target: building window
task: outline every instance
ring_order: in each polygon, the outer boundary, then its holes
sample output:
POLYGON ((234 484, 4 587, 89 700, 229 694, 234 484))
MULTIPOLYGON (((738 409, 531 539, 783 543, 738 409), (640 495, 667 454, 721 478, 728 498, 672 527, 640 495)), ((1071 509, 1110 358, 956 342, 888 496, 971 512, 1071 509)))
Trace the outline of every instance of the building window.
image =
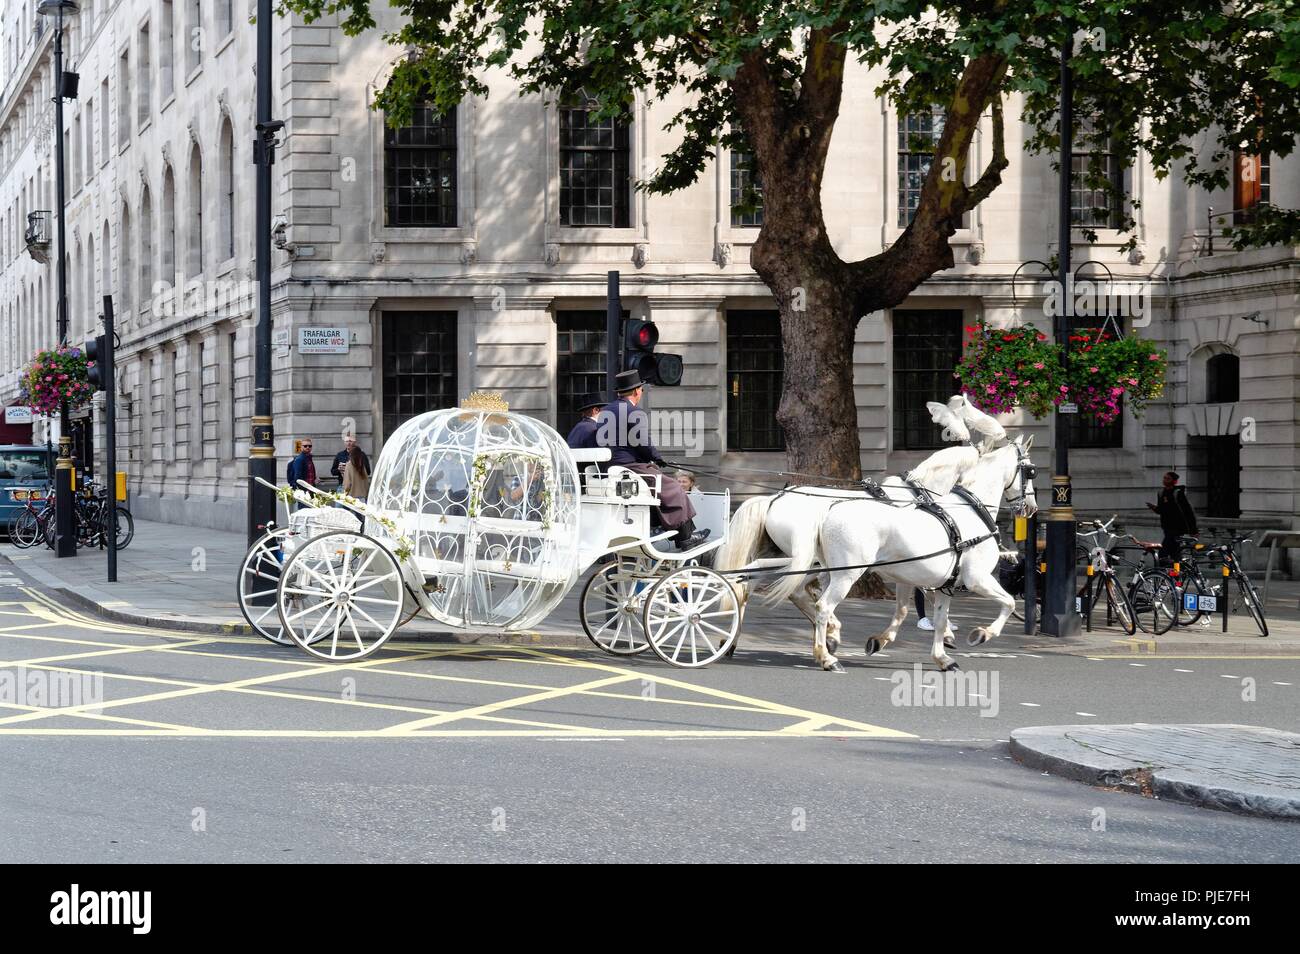
POLYGON ((630 137, 628 124, 609 119, 599 120, 594 118, 596 106, 580 91, 577 102, 562 106, 559 111, 560 225, 575 227, 630 227, 630 137))
POLYGON ((730 153, 730 191, 731 225, 738 228, 761 228, 763 221, 763 197, 761 184, 755 167, 753 154, 747 151, 732 149, 730 153))
POLYGON ((897 166, 898 188, 898 227, 905 228, 910 224, 915 215, 934 155, 935 147, 944 130, 945 114, 937 109, 929 113, 908 114, 898 116, 898 149, 897 166))
POLYGON ((925 405, 929 402, 946 402, 958 387, 953 372, 962 357, 962 311, 925 310, 921 311, 895 311, 893 315, 893 430, 894 448, 898 450, 928 450, 946 446, 942 438, 942 427, 933 423, 925 405))
POLYGON ((219 140, 220 213, 219 217, 220 253, 223 261, 235 257, 235 185, 233 143, 233 138, 230 120, 226 118, 222 123, 219 140))
POLYGON ((216 19, 217 36, 222 38, 230 34, 233 28, 233 12, 234 0, 217 0, 215 13, 216 19))
POLYGON ((118 127, 117 142, 119 150, 125 146, 129 140, 131 125, 130 118, 131 110, 130 73, 129 56, 128 51, 124 49, 119 57, 118 78, 118 113, 117 117, 118 127))
POLYGON ((562 311, 557 313, 557 371, 556 384, 557 430, 562 436, 567 434, 579 419, 577 405, 584 395, 595 392, 604 392, 606 385, 607 315, 602 311, 562 311))
POLYGON ((145 186, 142 191, 140 213, 140 232, 139 287, 141 298, 141 312, 150 302, 153 294, 154 274, 154 267, 152 239, 153 235, 153 221, 150 190, 145 186))
POLYGON ((455 109, 446 115, 438 115, 428 101, 414 106, 410 125, 395 128, 385 125, 385 224, 389 227, 457 227, 457 137, 455 109))
POLYGON ((1237 355, 1229 353, 1222 353, 1210 357, 1206 364, 1206 403, 1236 403, 1239 399, 1239 359, 1237 355))
POLYGON ((432 312, 384 312, 382 319, 383 388, 382 417, 385 437, 391 435, 402 422, 423 412, 454 406, 457 399, 457 313, 453 311, 432 312))
POLYGON ((1250 154, 1239 148, 1234 155, 1233 183, 1234 195, 1233 223, 1237 226, 1251 225, 1256 221, 1260 207, 1270 203, 1270 160, 1267 154, 1250 154))
POLYGON ((1097 139, 1094 124, 1085 120, 1077 131, 1071 161, 1071 224, 1083 228, 1120 228, 1124 195, 1123 171, 1119 157, 1114 152, 1110 138, 1097 139))
POLYGON ((201 274, 204 268, 203 253, 203 230, 204 212, 202 182, 202 158, 198 146, 192 148, 189 167, 189 191, 190 213, 188 257, 188 266, 187 275, 192 276, 201 274))
POLYGON ((165 166, 163 176, 161 256, 161 270, 163 283, 172 283, 176 273, 176 230, 174 177, 170 166, 165 166))
POLYGON ((1241 516, 1241 442, 1239 434, 1228 435, 1192 436, 1187 439, 1188 471, 1186 483, 1189 495, 1199 498, 1203 495, 1204 504, 1196 508, 1202 518, 1223 518, 1234 519, 1241 516))
MULTIPOLYGON (((1121 395, 1118 402, 1120 413, 1110 424, 1101 424, 1077 414, 1064 416, 1068 422, 1070 447, 1100 449, 1123 447, 1123 399, 1121 395)), ((1071 321, 1071 347, 1077 349, 1088 347, 1095 341, 1124 334, 1123 319, 1118 317, 1104 319, 1101 327, 1097 326, 1095 317, 1073 317, 1071 321)))
POLYGON ((142 127, 148 122, 151 110, 151 91, 153 78, 150 74, 151 62, 150 35, 149 26, 146 22, 140 29, 137 46, 137 126, 142 127))
POLYGON ((123 202, 121 212, 118 247, 120 287, 119 291, 120 305, 124 313, 131 309, 132 278, 131 273, 131 246, 130 215, 128 206, 123 202))
POLYGON ((174 73, 173 69, 174 53, 174 14, 172 0, 161 0, 158 61, 161 102, 165 103, 174 91, 174 73))
POLYGON ((233 460, 236 454, 237 430, 236 397, 236 381, 237 332, 228 332, 227 337, 226 364, 227 392, 227 423, 228 447, 227 460, 233 460))
POLYGON ((784 433, 776 418, 783 385, 784 354, 779 314, 775 311, 728 311, 726 316, 727 332, 727 450, 732 451, 783 451, 785 447, 784 433))
POLYGON ((100 164, 108 163, 110 156, 110 95, 109 91, 110 85, 107 76, 101 83, 99 123, 100 121, 100 164))
POLYGON ((187 31, 185 42, 187 52, 186 59, 186 68, 187 74, 194 72, 200 66, 201 62, 204 35, 202 25, 201 0, 189 0, 187 31))

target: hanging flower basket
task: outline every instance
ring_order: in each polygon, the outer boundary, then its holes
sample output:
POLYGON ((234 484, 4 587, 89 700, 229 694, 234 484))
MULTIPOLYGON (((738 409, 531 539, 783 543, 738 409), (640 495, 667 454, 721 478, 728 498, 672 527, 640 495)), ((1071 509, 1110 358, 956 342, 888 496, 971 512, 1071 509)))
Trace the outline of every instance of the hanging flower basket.
POLYGON ((962 383, 962 391, 977 408, 997 415, 1021 406, 1040 419, 1064 403, 1076 403, 1080 415, 1099 424, 1109 424, 1117 418, 1125 404, 1140 418, 1147 403, 1163 393, 1166 353, 1147 340, 1133 336, 1118 336, 1103 328, 1081 329, 1071 336, 1064 368, 1061 362, 1062 348, 1031 326, 1003 329, 989 328, 982 321, 965 329, 973 336, 954 374, 962 383))
POLYGON ((88 371, 93 365, 79 348, 62 347, 58 349, 38 352, 24 369, 20 381, 20 402, 31 406, 36 414, 47 415, 58 414, 62 400, 66 399, 69 409, 76 409, 90 402, 95 391, 88 378, 88 371))

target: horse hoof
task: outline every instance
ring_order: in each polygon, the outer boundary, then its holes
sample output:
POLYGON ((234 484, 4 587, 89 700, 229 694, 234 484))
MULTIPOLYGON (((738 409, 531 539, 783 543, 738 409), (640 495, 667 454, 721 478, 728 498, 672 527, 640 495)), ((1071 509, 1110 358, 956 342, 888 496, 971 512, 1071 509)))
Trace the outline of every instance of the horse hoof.
POLYGON ((866 655, 870 656, 875 654, 881 650, 882 646, 880 640, 875 638, 871 638, 866 641, 865 648, 866 655))
POLYGON ((826 671, 843 674, 845 671, 844 667, 837 661, 826 667, 826 671))
POLYGON ((941 667, 941 672, 959 671, 960 667, 955 661, 951 661, 946 666, 941 667))
POLYGON ((976 646, 988 641, 992 638, 991 632, 987 629, 983 627, 976 627, 969 632, 968 639, 968 646, 976 646))

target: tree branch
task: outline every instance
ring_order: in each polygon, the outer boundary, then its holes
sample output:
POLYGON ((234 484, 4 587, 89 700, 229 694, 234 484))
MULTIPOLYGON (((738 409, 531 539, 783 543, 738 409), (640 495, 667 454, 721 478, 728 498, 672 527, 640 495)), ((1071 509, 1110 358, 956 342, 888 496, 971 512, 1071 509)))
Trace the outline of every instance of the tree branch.
POLYGON ((1001 91, 994 93, 992 104, 992 115, 993 129, 992 142, 993 156, 975 184, 966 190, 965 200, 962 210, 963 214, 971 210, 991 194, 1001 183, 1001 174, 1010 165, 1005 150, 1004 120, 1001 91))

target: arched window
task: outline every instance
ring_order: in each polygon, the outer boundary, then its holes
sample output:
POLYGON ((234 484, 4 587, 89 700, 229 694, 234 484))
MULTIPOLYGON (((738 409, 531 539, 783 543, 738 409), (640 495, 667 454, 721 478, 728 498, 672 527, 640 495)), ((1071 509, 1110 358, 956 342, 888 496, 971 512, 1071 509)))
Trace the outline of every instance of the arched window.
POLYGON ((142 298, 142 306, 152 298, 154 280, 152 236, 153 232, 153 221, 150 192, 146 184, 142 191, 140 211, 140 280, 139 285, 142 298))
POLYGON ((92 324, 94 316, 97 312, 97 301, 95 276, 96 270, 96 263, 93 231, 87 236, 86 253, 84 259, 84 267, 85 281, 80 313, 75 321, 69 321, 70 337, 73 329, 81 329, 92 324))
MULTIPOLYGON (((112 295, 115 291, 112 280, 111 233, 109 224, 106 219, 103 225, 101 235, 101 286, 103 295, 112 295)), ((95 304, 97 314, 99 309, 103 304, 97 299, 95 304)))
POLYGON ((202 160, 199 148, 196 143, 191 150, 189 168, 188 190, 190 206, 190 217, 187 268, 187 276, 199 275, 203 270, 203 204, 202 181, 202 160))
POLYGON ((165 166, 163 176, 162 205, 162 226, 161 269, 164 281, 169 284, 173 283, 176 270, 176 232, 175 209, 175 189, 173 173, 170 166, 165 166))
POLYGON ((235 256, 235 207, 233 137, 230 119, 226 118, 222 123, 219 140, 220 213, 219 218, 220 258, 225 261, 235 256))
POLYGON ((1239 356, 1225 352, 1211 356, 1206 363, 1206 403, 1233 403, 1239 400, 1240 387, 1239 368, 1239 356))
POLYGON ((129 206, 124 202, 121 209, 119 244, 119 267, 120 287, 118 293, 120 301, 120 310, 124 313, 130 310, 131 304, 131 239, 129 206))

